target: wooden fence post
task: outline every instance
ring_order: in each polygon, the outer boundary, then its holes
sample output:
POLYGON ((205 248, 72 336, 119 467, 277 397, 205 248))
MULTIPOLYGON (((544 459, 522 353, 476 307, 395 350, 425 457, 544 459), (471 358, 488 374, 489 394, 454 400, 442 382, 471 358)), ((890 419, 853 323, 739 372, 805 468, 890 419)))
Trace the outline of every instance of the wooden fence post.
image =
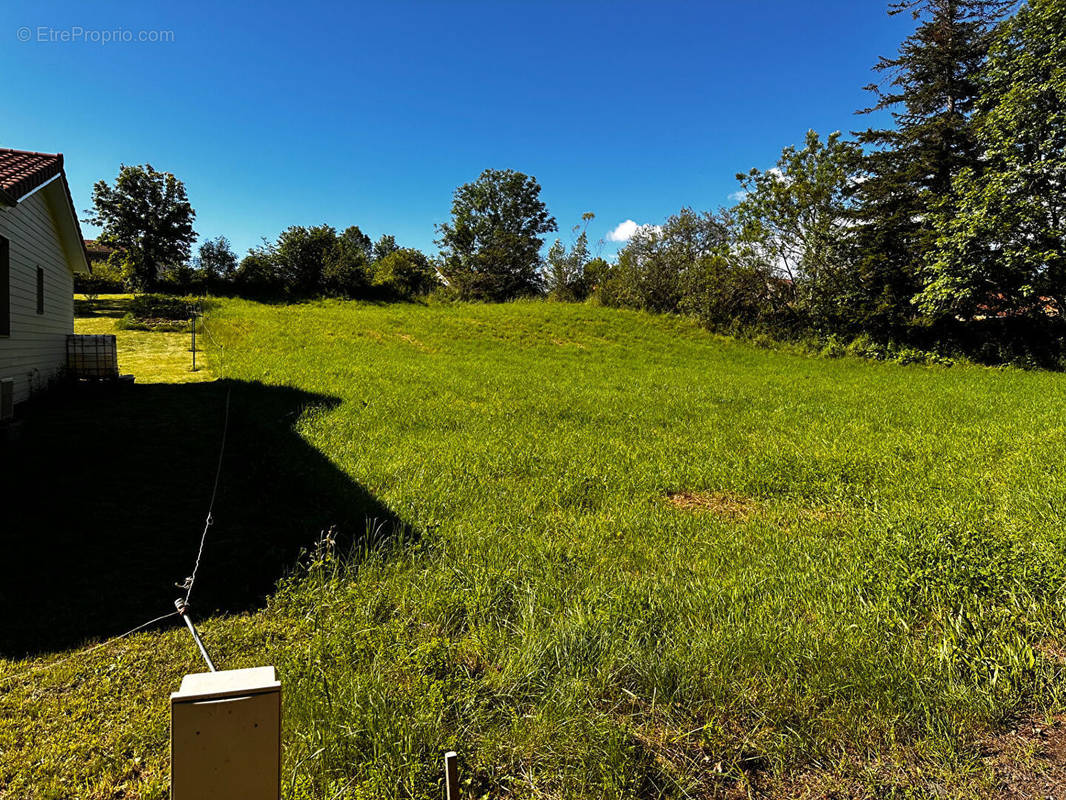
POLYGON ((453 751, 445 752, 446 788, 446 796, 447 800, 458 800, 459 796, 459 787, 457 763, 457 753, 453 751))

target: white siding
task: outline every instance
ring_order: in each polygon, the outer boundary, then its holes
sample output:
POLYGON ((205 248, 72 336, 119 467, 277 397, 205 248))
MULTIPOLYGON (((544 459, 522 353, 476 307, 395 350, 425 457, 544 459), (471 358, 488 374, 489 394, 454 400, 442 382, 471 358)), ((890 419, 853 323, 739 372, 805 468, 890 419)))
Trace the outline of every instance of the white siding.
POLYGON ((10 241, 10 292, 11 332, 9 337, 0 336, 0 378, 13 378, 15 382, 15 403, 25 401, 32 391, 47 385, 66 364, 66 335, 73 332, 73 276, 62 248, 51 206, 42 189, 14 207, 0 206, 0 235, 10 241), (36 271, 39 266, 44 270, 44 315, 37 315, 36 271))

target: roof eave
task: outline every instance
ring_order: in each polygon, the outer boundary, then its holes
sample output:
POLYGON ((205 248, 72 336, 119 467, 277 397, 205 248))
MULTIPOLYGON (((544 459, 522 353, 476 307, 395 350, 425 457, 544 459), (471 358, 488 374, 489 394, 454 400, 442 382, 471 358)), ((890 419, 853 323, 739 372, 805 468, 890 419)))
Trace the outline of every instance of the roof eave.
POLYGON ((59 172, 60 180, 52 180, 40 187, 53 209, 65 253, 72 272, 91 273, 91 268, 85 247, 83 235, 66 178, 65 172, 59 172), (66 210, 66 214, 60 212, 61 207, 66 210))

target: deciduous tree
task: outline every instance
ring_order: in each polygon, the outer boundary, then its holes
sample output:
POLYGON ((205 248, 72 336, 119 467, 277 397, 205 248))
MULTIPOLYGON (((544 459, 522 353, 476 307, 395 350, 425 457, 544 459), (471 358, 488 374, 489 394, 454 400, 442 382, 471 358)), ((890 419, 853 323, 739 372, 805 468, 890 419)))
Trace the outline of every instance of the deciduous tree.
POLYGON ((374 243, 371 258, 372 262, 378 262, 399 249, 395 237, 391 235, 384 234, 374 243))
POLYGON ((750 248, 746 255, 763 260, 766 273, 775 278, 776 300, 785 301, 803 317, 805 322, 823 328, 846 325, 854 289, 851 278, 850 223, 848 216, 849 197, 862 150, 856 145, 843 140, 839 132, 831 134, 823 141, 815 131, 808 131, 803 148, 786 147, 774 168, 762 171, 755 169, 746 174, 737 174, 744 196, 733 210, 738 220, 740 247, 750 248))
POLYGON ((292 226, 281 233, 273 250, 278 273, 287 292, 295 296, 313 296, 324 292, 323 271, 328 256, 332 255, 337 243, 336 230, 331 226, 324 224, 312 227, 292 226))
POLYGON ((588 295, 589 287, 585 279, 585 267, 589 260, 587 229, 588 223, 596 216, 591 212, 585 212, 582 216, 582 224, 575 225, 571 232, 578 235, 569 250, 558 238, 547 252, 543 277, 545 288, 551 298, 566 301, 584 300, 588 295))
POLYGON ((435 270, 427 257, 417 249, 409 248, 396 248, 375 263, 374 268, 373 285, 383 290, 390 296, 401 298, 409 298, 425 294, 440 284, 435 270))
POLYGON ((442 271, 449 284, 464 298, 503 301, 538 291, 539 252, 543 242, 542 235, 557 230, 556 222, 540 198, 541 187, 534 178, 513 170, 486 169, 475 182, 465 184, 456 189, 453 197, 451 222, 438 226, 442 271))
POLYGON ((122 165, 113 186, 102 180, 95 184, 93 190, 93 209, 87 211, 85 222, 103 227, 98 242, 122 251, 130 272, 130 280, 136 288, 145 289, 155 285, 163 269, 187 263, 196 236, 193 226, 195 212, 188 200, 184 184, 172 174, 156 171, 149 163, 142 166, 122 165))
POLYGON ((936 209, 935 219, 938 239, 920 301, 927 313, 969 318, 990 306, 1009 313, 1043 310, 1049 297, 1060 312, 1066 309, 1066 3, 1062 0, 1032 0, 1000 29, 983 74, 974 128, 983 163, 962 170, 951 185, 957 203, 936 209))
POLYGON ((199 249, 196 265, 208 281, 230 281, 237 267, 237 258, 232 249, 228 240, 225 236, 219 236, 214 239, 203 242, 199 249))

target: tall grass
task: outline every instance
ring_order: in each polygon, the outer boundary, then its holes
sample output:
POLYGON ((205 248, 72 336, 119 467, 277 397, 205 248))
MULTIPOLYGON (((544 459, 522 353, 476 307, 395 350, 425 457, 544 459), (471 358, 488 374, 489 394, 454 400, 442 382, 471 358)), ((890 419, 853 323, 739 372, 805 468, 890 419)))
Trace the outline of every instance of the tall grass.
POLYGON ((208 319, 233 379, 288 386, 340 400, 282 420, 403 522, 343 532, 318 544, 257 616, 202 625, 220 648, 237 627, 258 644, 224 664, 276 663, 285 688, 285 797, 440 797, 442 752, 457 749, 468 795, 569 798, 700 797, 726 791, 772 793, 805 775, 836 791, 877 796, 985 796, 995 780, 978 747, 989 731, 1018 715, 1048 712, 1061 706, 1064 582, 1062 378, 1060 374, 806 358, 717 338, 680 319, 583 306, 539 303, 425 306, 322 302, 282 307, 227 300, 208 319))
MULTIPOLYGON (((1009 370, 909 367, 799 358, 714 338, 679 320, 592 308, 541 304, 429 307, 320 303, 288 308, 234 302, 217 314, 235 376, 292 385, 342 399, 334 410, 308 412, 298 423, 300 434, 405 520, 412 532, 351 560, 322 557, 306 577, 289 582, 275 599, 277 613, 298 612, 313 632, 301 648, 284 652, 279 666, 288 681, 292 793, 322 796, 356 789, 368 796, 435 796, 440 751, 456 747, 476 791, 559 797, 689 796, 814 765, 859 775, 870 762, 922 764, 923 780, 950 786, 974 769, 974 742, 1011 713, 1059 703, 1063 592, 1061 377, 1009 370), (743 516, 677 508, 665 499, 676 490, 744 499, 743 516)), ((899 774, 888 767, 861 780, 885 792, 899 774)))

